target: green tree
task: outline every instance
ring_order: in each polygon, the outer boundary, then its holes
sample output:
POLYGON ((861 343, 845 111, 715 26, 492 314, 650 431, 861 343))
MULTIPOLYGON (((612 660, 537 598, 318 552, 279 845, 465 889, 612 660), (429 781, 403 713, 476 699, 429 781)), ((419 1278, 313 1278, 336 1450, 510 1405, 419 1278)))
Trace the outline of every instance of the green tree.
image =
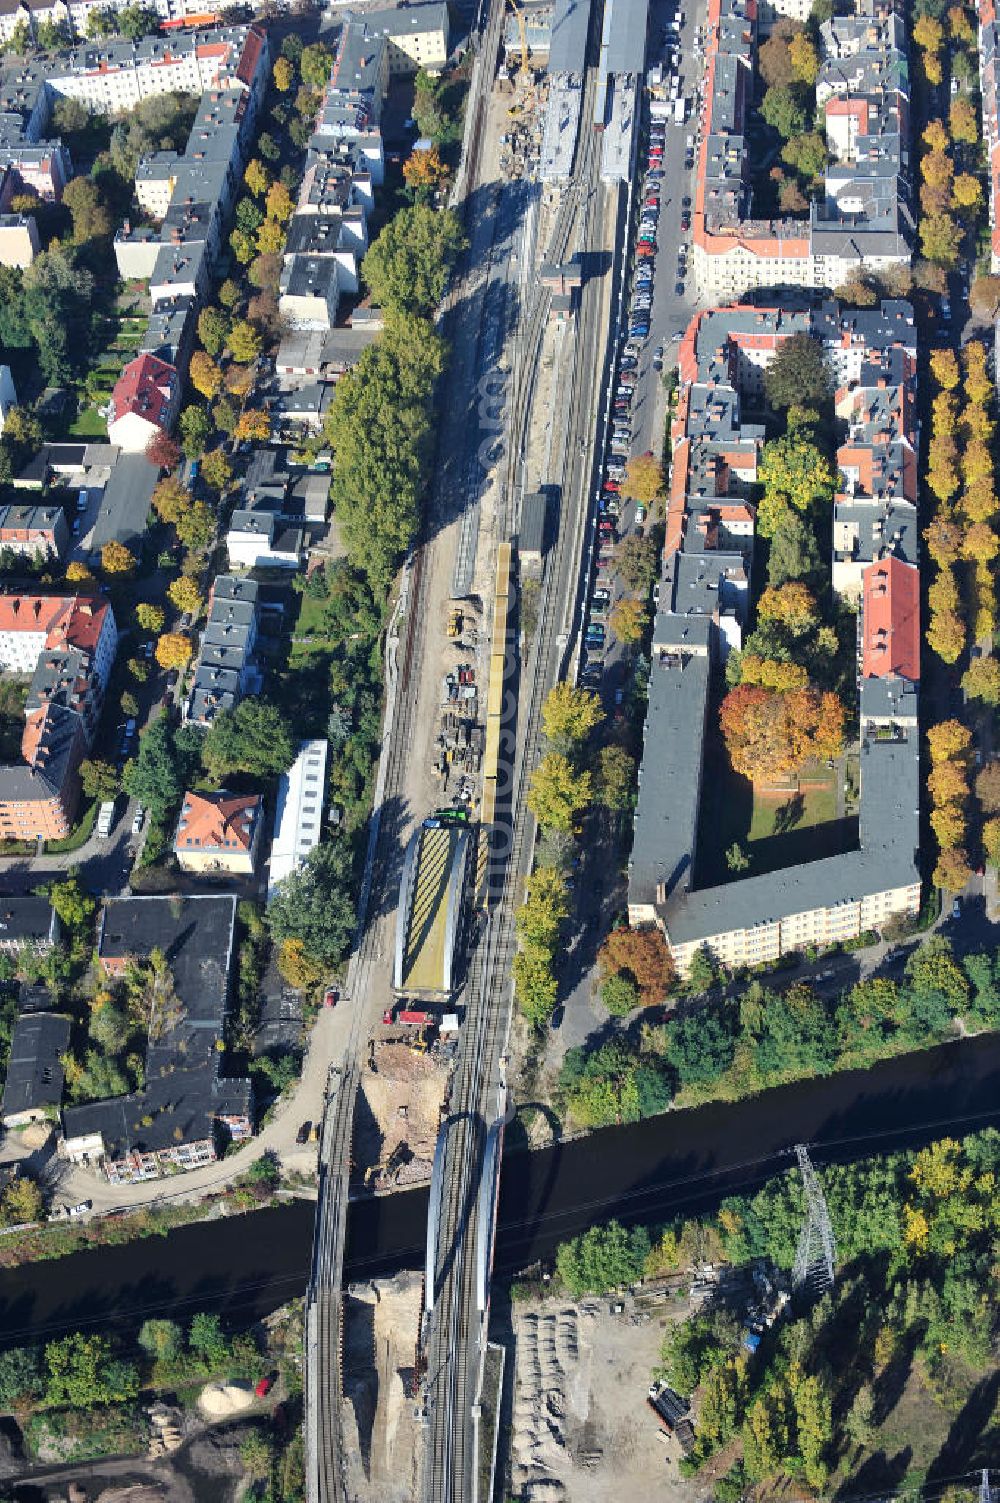
POLYGON ((70 210, 73 224, 73 240, 79 244, 96 239, 109 237, 113 227, 111 214, 99 187, 92 177, 78 176, 68 183, 63 192, 63 204, 70 210))
POLYGON ((516 999, 519 1008, 529 1023, 536 1028, 541 1028, 549 1021, 554 1011, 557 999, 557 984, 552 967, 552 953, 545 947, 532 943, 523 945, 514 958, 512 969, 516 999))
POLYGON ((534 944, 554 954, 562 924, 569 915, 569 902, 566 881, 562 873, 550 867, 538 866, 528 879, 525 902, 517 912, 516 925, 518 935, 524 944, 534 944))
POLYGON ((201 405, 188 405, 181 413, 179 424, 182 451, 188 460, 195 460, 201 457, 212 437, 213 431, 211 418, 207 409, 201 405))
POLYGON ((555 750, 570 755, 583 744, 604 719, 600 698, 590 691, 576 688, 567 681, 561 681, 551 689, 542 707, 543 728, 546 739, 555 750))
POLYGON ((559 1276, 571 1294, 576 1297, 586 1294, 602 1294, 614 1289, 626 1287, 641 1278, 650 1246, 648 1235, 642 1227, 629 1231, 613 1219, 602 1226, 594 1226, 580 1236, 561 1244, 557 1250, 556 1265, 559 1276))
POLYGON ((136 619, 140 627, 154 634, 159 634, 163 629, 165 618, 163 607, 142 602, 136 606, 136 619))
POLYGON ((182 1342, 181 1328, 173 1321, 166 1319, 148 1319, 141 1326, 138 1336, 138 1343, 152 1361, 169 1361, 176 1357, 181 1350, 182 1342))
POLYGON ((537 766, 531 776, 527 799, 528 807, 542 826, 567 831, 572 829, 580 812, 590 803, 592 796, 592 779, 589 771, 576 769, 566 756, 556 753, 548 753, 537 766))
POLYGON ((86 798, 104 801, 114 798, 120 787, 120 778, 114 766, 106 761, 91 759, 85 759, 80 766, 81 785, 86 798))
POLYGON ((765 490, 758 510, 757 527, 766 537, 772 537, 789 508, 804 514, 821 505, 830 505, 835 491, 836 476, 828 458, 819 446, 801 434, 789 433, 765 444, 762 450, 757 476, 765 490))
POLYGON ((426 205, 418 204, 397 212, 382 229, 365 255, 362 268, 363 277, 376 303, 387 309, 429 318, 440 304, 453 267, 466 242, 460 221, 451 210, 439 212, 426 205))
POLYGON ((329 49, 319 42, 303 48, 299 65, 302 82, 313 90, 320 91, 325 88, 331 73, 333 60, 329 49))
POLYGON ((270 1477, 273 1464, 272 1446, 268 1437, 262 1429, 255 1428, 246 1435, 241 1443, 240 1454, 245 1472, 251 1482, 260 1482, 270 1477))
POLYGON ((118 12, 118 29, 121 35, 130 40, 138 40, 157 31, 159 24, 157 14, 152 8, 140 5, 132 5, 118 12))
POLYGON ((905 973, 909 984, 909 1029, 918 1036, 925 1035, 940 1036, 948 1027, 953 1017, 962 1013, 969 999, 969 983, 954 955, 950 941, 943 936, 933 935, 922 943, 908 960, 905 973))
POLYGON ((41 1397, 45 1387, 42 1350, 35 1346, 11 1348, 0 1353, 0 1403, 7 1412, 22 1402, 30 1402, 41 1397))
MULTIPOLYGON (((779 343, 775 356, 766 369, 764 376, 765 393, 771 406, 777 409, 785 409, 795 406, 808 406, 820 409, 832 399, 833 382, 823 345, 809 333, 795 333, 779 343)), ((811 139, 805 135, 784 150, 802 151, 802 142, 811 139)))
POLYGON ((287 718, 277 706, 261 699, 249 698, 241 701, 234 710, 221 712, 213 722, 204 743, 203 752, 204 764, 212 776, 220 781, 236 771, 262 777, 279 774, 289 767, 295 756, 295 744, 287 718))
POLYGON ((227 341, 228 348, 234 359, 242 363, 249 363, 257 359, 261 351, 263 342, 260 334, 253 324, 246 320, 237 320, 232 324, 227 341))
POLYGON ((766 90, 761 107, 761 114, 765 121, 786 140, 803 133, 806 125, 805 111, 796 91, 791 87, 772 87, 766 90))
POLYGON ((600 997, 604 1005, 613 1016, 626 1017, 640 1005, 640 994, 636 982, 624 974, 613 974, 604 980, 600 988, 600 997))
POLYGON ((230 319, 222 309, 210 306, 203 309, 198 318, 198 335, 202 345, 209 355, 218 356, 225 346, 230 327, 230 319))
POLYGON ((122 781, 126 792, 145 806, 159 823, 163 823, 179 804, 184 788, 172 729, 166 716, 161 715, 155 719, 140 739, 137 757, 126 764, 122 781))
POLYGON ((670 1023, 668 1057, 681 1086, 698 1086, 712 1083, 720 1078, 733 1064, 736 1048, 736 1034, 728 1012, 701 1007, 697 1012, 689 1013, 670 1023))
POLYGON ((232 464, 224 449, 218 448, 207 453, 203 459, 201 474, 205 483, 220 494, 228 490, 233 481, 233 469, 232 464))
POLYGON ((785 510, 778 520, 772 533, 768 558, 768 577, 770 584, 777 587, 791 580, 809 580, 817 577, 822 566, 814 532, 808 520, 790 510, 785 510))
POLYGON ((798 1448, 802 1457, 804 1475, 810 1487, 821 1491, 825 1486, 830 1472, 826 1459, 833 1440, 832 1399, 829 1382, 816 1373, 799 1381, 793 1388, 793 1400, 796 1412, 798 1448))
MULTIPOLYGON (((809 132, 787 141, 781 152, 782 160, 802 176, 811 181, 821 176, 827 164, 828 154, 824 137, 817 132, 809 132)), ((790 341, 784 341, 779 348, 779 355, 781 349, 790 341)), ((776 405, 793 405, 791 404, 772 404, 776 405)), ((791 338, 801 337, 797 335, 791 338)))
POLYGON ((332 968, 341 962, 349 949, 355 928, 356 916, 353 896, 355 889, 350 848, 346 841, 335 840, 313 847, 303 864, 283 880, 267 911, 272 935, 277 942, 300 939, 306 952, 313 959, 332 968))
MULTIPOLYGON (((205 502, 197 500, 178 519, 176 526, 177 537, 187 548, 198 549, 207 548, 212 542, 215 536, 216 522, 215 515, 205 502)), ((206 463, 211 456, 207 456, 206 463)))
POLYGON ((64 927, 72 933, 85 930, 92 922, 97 910, 97 901, 92 895, 82 890, 76 873, 70 873, 64 880, 51 883, 48 889, 49 901, 64 927))
POLYGON ((230 1356, 230 1344, 222 1330, 218 1315, 200 1312, 193 1317, 188 1336, 188 1346, 210 1369, 217 1369, 227 1362, 230 1356))
POLYGON ((41 1188, 35 1180, 25 1173, 20 1173, 10 1180, 4 1190, 0 1203, 0 1217, 8 1227, 40 1222, 43 1218, 44 1208, 44 1200, 41 1188))
POLYGON ((139 1375, 132 1365, 115 1361, 112 1357, 109 1341, 101 1335, 87 1336, 77 1332, 67 1337, 48 1343, 44 1349, 47 1372, 46 1402, 56 1407, 65 1406, 78 1409, 89 1409, 103 1404, 133 1400, 139 1392, 139 1375))
POLYGON ((323 434, 335 453, 331 495, 351 563, 383 592, 415 531, 431 448, 431 396, 444 362, 444 345, 431 326, 419 320, 390 318, 386 332, 337 383, 323 434))
POLYGON ((604 807, 614 812, 626 812, 634 802, 637 767, 636 758, 618 744, 613 743, 602 748, 599 755, 596 784, 598 799, 604 807))

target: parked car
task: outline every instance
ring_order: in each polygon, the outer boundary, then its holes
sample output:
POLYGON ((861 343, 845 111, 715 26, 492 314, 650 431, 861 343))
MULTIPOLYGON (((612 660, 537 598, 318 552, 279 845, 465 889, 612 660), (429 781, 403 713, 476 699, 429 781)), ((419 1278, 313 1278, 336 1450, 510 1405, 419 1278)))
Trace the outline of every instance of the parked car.
POLYGON ((266 1397, 273 1387, 279 1374, 275 1371, 263 1377, 257 1382, 255 1389, 255 1393, 258 1398, 266 1397))
POLYGON ((68 1215, 73 1218, 77 1218, 84 1215, 92 1209, 93 1204, 92 1200, 84 1200, 72 1206, 68 1210, 68 1215))
POLYGON ((133 834, 137 834, 142 830, 145 812, 144 808, 140 805, 137 809, 134 816, 131 829, 133 834))
MULTIPOLYGON (((300 1126, 296 1134, 296 1143, 302 1145, 308 1142, 310 1133, 312 1128, 312 1121, 307 1119, 300 1126)), ((264 1392, 268 1391, 265 1388, 264 1392)), ((267 1380, 261 1380, 262 1382, 267 1380)))
POLYGON ((324 1007, 335 1007, 339 999, 339 988, 332 987, 327 989, 324 995, 324 1007))

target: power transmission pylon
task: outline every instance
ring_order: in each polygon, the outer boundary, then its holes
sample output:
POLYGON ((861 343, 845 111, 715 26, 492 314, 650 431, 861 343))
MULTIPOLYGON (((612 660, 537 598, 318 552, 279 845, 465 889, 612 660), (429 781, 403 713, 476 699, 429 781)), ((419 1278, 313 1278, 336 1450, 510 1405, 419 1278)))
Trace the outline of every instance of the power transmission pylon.
POLYGON ((823 1191, 810 1160, 807 1147, 800 1144, 795 1149, 807 1200, 807 1218, 800 1235, 793 1272, 793 1287, 800 1289, 807 1286, 820 1296, 833 1286, 836 1260, 836 1246, 828 1209, 823 1191))

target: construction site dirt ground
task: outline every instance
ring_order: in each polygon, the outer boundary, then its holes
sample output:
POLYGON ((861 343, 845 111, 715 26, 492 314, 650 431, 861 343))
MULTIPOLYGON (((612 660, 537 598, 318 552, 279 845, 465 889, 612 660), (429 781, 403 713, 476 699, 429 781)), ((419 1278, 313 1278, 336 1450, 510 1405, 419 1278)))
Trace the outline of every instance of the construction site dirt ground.
POLYGON ((425 1433, 417 1412, 415 1367, 422 1299, 421 1275, 404 1271, 393 1278, 350 1287, 344 1310, 344 1442, 348 1466, 346 1494, 357 1503, 409 1503, 420 1494, 420 1463, 425 1433))
POLYGON ((368 1189, 397 1187, 429 1179, 451 1064, 439 1051, 420 1052, 405 1042, 393 1042, 376 1046, 365 1065, 355 1125, 353 1156, 356 1174, 363 1175, 368 1189), (369 1068, 373 1058, 377 1069, 369 1068))
POLYGON ((622 1313, 615 1313, 616 1300, 605 1298, 578 1302, 555 1298, 513 1306, 513 1344, 508 1331, 508 1366, 514 1372, 503 1406, 498 1475, 507 1477, 507 1488, 497 1494, 528 1503, 621 1503, 621 1499, 691 1500, 693 1491, 678 1473, 679 1446, 661 1430, 647 1403, 647 1393, 666 1328, 687 1313, 687 1299, 637 1310, 628 1300, 622 1313))

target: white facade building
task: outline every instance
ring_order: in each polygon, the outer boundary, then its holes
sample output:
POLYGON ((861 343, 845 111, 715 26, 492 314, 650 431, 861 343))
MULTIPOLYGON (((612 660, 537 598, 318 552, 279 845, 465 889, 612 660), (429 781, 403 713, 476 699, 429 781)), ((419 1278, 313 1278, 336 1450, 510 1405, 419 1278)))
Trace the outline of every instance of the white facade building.
POLYGON ((328 743, 325 739, 301 742, 297 757, 289 770, 279 779, 274 837, 271 850, 268 883, 268 901, 272 899, 279 884, 304 862, 310 850, 320 841, 324 801, 328 743))

